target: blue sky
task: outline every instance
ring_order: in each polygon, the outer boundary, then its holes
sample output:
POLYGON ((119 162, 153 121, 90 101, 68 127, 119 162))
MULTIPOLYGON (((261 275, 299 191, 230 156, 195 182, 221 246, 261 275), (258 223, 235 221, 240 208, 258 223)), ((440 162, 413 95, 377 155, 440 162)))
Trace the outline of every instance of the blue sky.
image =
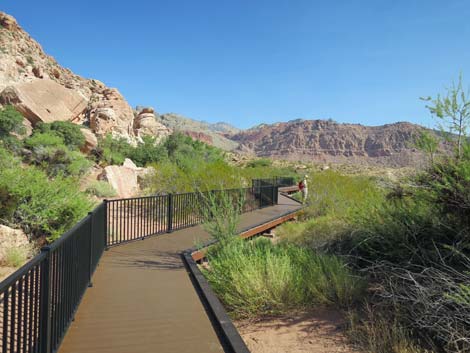
POLYGON ((398 121, 410 121, 432 127, 432 120, 419 97, 438 93, 462 72, 470 85, 470 20, 470 0, 346 0, 326 1, 304 0, 135 0, 131 1, 93 0, 70 1, 56 0, 31 1, 4 0, 0 9, 15 16, 23 27, 52 55, 64 66, 83 76, 95 78, 119 89, 132 105, 151 105, 159 112, 176 112, 193 118, 212 122, 225 121, 244 128, 258 124, 302 118, 331 118, 338 121, 376 125, 398 121))

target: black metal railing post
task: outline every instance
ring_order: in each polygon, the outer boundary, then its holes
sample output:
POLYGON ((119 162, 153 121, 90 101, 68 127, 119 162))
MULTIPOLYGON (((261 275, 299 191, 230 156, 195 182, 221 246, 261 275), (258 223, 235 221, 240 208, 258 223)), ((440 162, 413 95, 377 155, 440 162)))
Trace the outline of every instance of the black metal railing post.
POLYGON ((92 283, 93 263, 93 250, 94 252, 93 243, 93 233, 94 235, 93 228, 93 221, 94 217, 93 212, 89 212, 88 214, 90 226, 89 229, 89 238, 90 236, 89 243, 89 276, 89 280, 88 287, 93 287, 92 283))
POLYGON ((105 251, 108 247, 108 221, 109 223, 108 214, 108 200, 106 199, 103 200, 104 208, 104 247, 105 251))
POLYGON ((45 246, 40 250, 47 255, 41 265, 40 290, 40 322, 39 326, 40 330, 40 349, 41 353, 51 353, 51 304, 51 249, 49 246, 45 246))
POLYGON ((168 195, 168 200, 167 219, 167 232, 170 233, 172 232, 173 226, 173 196, 170 192, 168 195))

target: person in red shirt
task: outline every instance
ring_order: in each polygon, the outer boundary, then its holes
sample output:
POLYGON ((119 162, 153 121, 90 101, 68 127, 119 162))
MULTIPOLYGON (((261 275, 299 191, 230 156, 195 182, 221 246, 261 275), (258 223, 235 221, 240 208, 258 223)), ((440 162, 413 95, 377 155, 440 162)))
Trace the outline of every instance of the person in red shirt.
POLYGON ((308 187, 307 183, 308 175, 305 175, 303 179, 303 180, 300 181, 298 185, 300 191, 302 195, 302 203, 304 203, 307 201, 308 193, 308 187))

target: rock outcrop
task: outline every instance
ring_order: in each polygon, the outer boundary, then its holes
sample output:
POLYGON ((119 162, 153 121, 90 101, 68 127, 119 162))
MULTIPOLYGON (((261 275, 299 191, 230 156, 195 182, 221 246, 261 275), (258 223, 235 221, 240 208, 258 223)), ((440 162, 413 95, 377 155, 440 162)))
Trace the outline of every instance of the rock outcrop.
POLYGON ((4 13, 0 13, 0 26, 11 31, 13 31, 18 29, 18 25, 16 19, 9 15, 4 13))
POLYGON ((95 93, 90 104, 89 119, 90 128, 99 136, 103 136, 108 133, 110 133, 116 136, 127 137, 129 138, 135 136, 133 131, 134 117, 133 111, 132 109, 117 89, 106 88, 99 92, 100 94, 95 93))
POLYGON ((27 236, 22 230, 18 229, 14 229, 4 225, 0 225, 0 265, 4 264, 6 260, 7 252, 11 249, 21 249, 29 253, 31 247, 27 236))
POLYGON ((145 135, 156 136, 158 141, 167 136, 172 132, 169 128, 157 121, 157 115, 154 110, 154 109, 150 107, 146 107, 141 110, 136 112, 136 116, 134 120, 134 131, 137 137, 141 137, 145 135))
POLYGON ((103 173, 99 177, 100 180, 106 181, 116 190, 117 196, 123 198, 132 197, 138 195, 140 190, 139 180, 148 174, 153 172, 153 168, 142 168, 138 167, 129 159, 126 158, 122 166, 113 165, 105 167, 103 173))
POLYGON ((77 118, 84 113, 88 103, 88 100, 78 93, 63 86, 49 79, 36 79, 29 82, 24 82, 11 86, 6 87, 0 94, 0 105, 13 104, 23 115, 27 119, 34 125, 40 122, 49 123, 55 121, 71 121, 77 118))
POLYGON ((88 153, 95 149, 98 145, 98 141, 96 136, 90 129, 82 128, 80 129, 85 139, 85 145, 80 150, 84 153, 88 153))
POLYGON ((93 79, 86 79, 75 74, 70 70, 59 65, 54 58, 44 53, 42 47, 23 30, 12 16, 0 12, 0 105, 13 104, 30 122, 33 126, 40 122, 49 122, 58 120, 71 121, 77 124, 89 126, 92 132, 99 137, 108 133, 125 138, 130 142, 135 142, 139 140, 139 136, 150 134, 158 138, 167 135, 170 131, 149 116, 141 117, 135 117, 131 107, 117 89, 108 87, 100 81, 93 79))

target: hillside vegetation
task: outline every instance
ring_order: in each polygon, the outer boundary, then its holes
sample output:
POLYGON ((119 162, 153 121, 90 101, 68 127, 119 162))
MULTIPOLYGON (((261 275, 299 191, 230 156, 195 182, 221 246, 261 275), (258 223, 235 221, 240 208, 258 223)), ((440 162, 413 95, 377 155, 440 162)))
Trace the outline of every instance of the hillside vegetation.
MULTIPOLYGON (((282 225, 275 231, 280 240, 275 244, 263 239, 248 242, 233 240, 213 248, 208 254, 209 265, 203 271, 216 292, 233 316, 257 318, 267 315, 287 313, 325 305, 342 309, 349 320, 348 329, 350 340, 363 351, 374 353, 470 352, 470 200, 470 146, 467 131, 470 120, 469 105, 460 83, 436 99, 429 99, 429 110, 447 126, 451 126, 448 142, 454 151, 454 155, 436 155, 437 143, 433 136, 425 133, 417 137, 416 143, 426 154, 427 166, 423 170, 393 183, 385 178, 356 175, 345 175, 329 170, 310 174, 308 204, 298 221, 282 225)), ((219 233, 215 237, 224 238, 219 233)))
MULTIPOLYGON (((0 109, 0 224, 22 230, 31 242, 53 241, 69 229, 92 209, 97 202, 96 197, 113 197, 117 193, 108 182, 101 180, 94 180, 80 187, 92 168, 99 170, 108 165, 121 165, 125 158, 131 158, 138 166, 145 167, 153 166, 154 170, 142 183, 143 193, 164 193, 239 187, 249 185, 251 178, 290 174, 295 174, 291 169, 272 167, 270 161, 253 162, 245 167, 236 167, 228 162, 224 151, 179 133, 175 133, 160 141, 148 136, 135 145, 130 144, 127 139, 107 135, 99 139, 97 147, 86 154, 80 151, 86 142, 79 126, 69 122, 38 123, 28 137, 23 126, 24 117, 10 105, 0 109)), ((17 267, 26 261, 27 256, 18 256, 19 249, 13 248, 3 255, 12 259, 0 258, 0 265, 7 264, 17 267)))

